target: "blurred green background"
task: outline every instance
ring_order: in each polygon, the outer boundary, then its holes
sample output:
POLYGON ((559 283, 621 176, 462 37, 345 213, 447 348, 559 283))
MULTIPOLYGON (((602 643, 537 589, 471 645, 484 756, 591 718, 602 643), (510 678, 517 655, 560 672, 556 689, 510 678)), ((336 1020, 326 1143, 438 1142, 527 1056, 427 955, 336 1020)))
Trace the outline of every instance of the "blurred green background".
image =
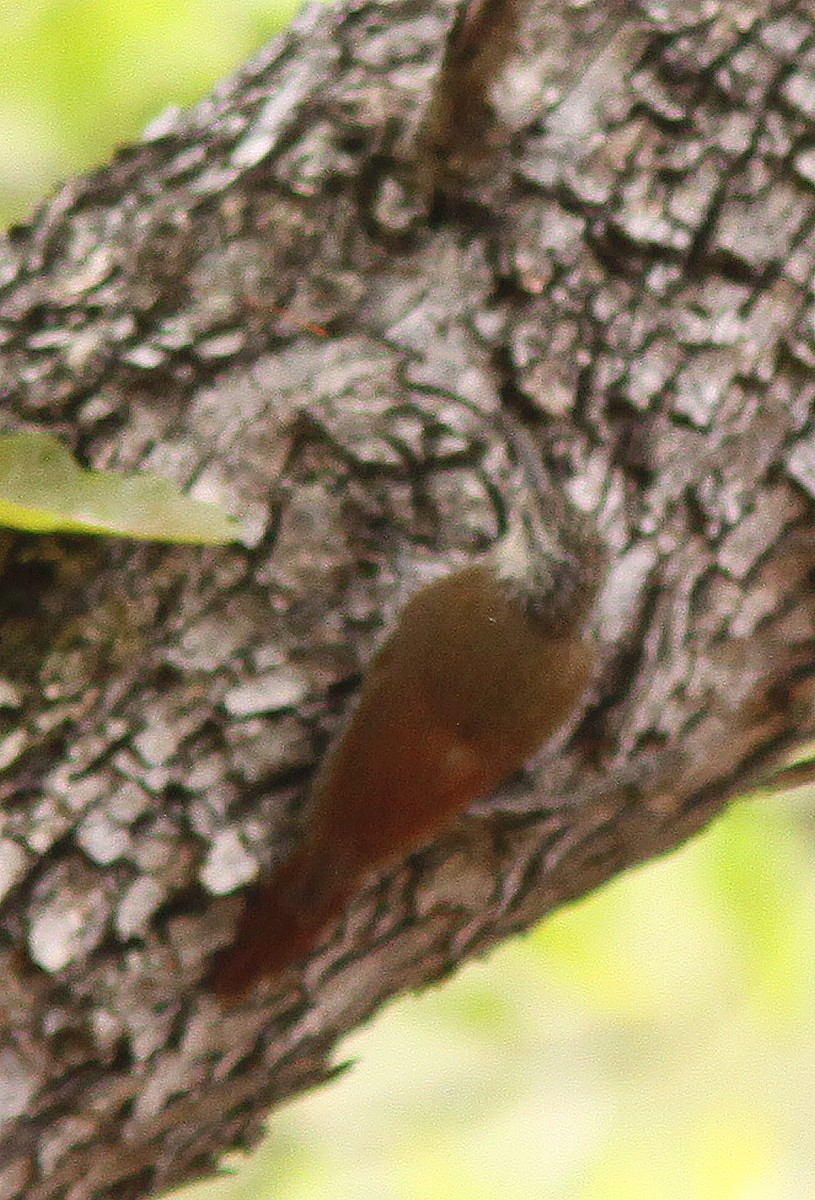
MULTIPOLYGON (((787 797, 744 801, 682 851, 634 871, 463 971, 444 987, 396 1002, 340 1049, 356 1066, 331 1086, 291 1104, 274 1117, 266 1145, 231 1176, 175 1195, 175 1200, 640 1200, 810 1200, 815 1194, 815 1099, 815 892, 811 793, 800 791, 787 797)), ((131 138, 168 103, 191 103, 288 20, 296 5, 259 0, 42 0, 0 0, 0 218, 17 221, 65 175, 104 160, 113 146, 131 138)))
POLYGON ((64 177, 104 161, 113 147, 130 140, 168 104, 187 105, 204 95, 218 78, 237 65, 287 23, 301 5, 293 0, 125 0, 0 0, 0 216, 5 224, 24 215, 33 203, 64 177))

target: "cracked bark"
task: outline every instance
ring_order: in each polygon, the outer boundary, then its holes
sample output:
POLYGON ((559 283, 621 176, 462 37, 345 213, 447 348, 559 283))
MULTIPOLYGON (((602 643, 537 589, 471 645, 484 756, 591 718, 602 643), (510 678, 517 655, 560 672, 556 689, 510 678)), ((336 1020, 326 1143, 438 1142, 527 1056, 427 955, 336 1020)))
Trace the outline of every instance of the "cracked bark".
POLYGON ((287 33, 189 113, 168 112, 108 167, 69 183, 6 241, 0 265, 0 380, 6 427, 41 426, 65 437, 88 464, 160 472, 242 516, 248 545, 206 550, 70 538, 1 537, 0 958, 4 980, 0 1051, 0 1197, 138 1198, 207 1171, 223 1148, 255 1141, 269 1105, 326 1077, 335 1040, 394 993, 426 983, 632 863, 679 844, 813 730, 813 287, 815 27, 808 3, 552 3, 529 15, 492 99, 498 116, 483 159, 470 168, 444 139, 458 127, 437 99, 448 37, 479 25, 457 24, 453 0, 394 0, 305 13, 287 33), (596 622, 601 668, 573 727, 496 796, 478 805, 440 840, 365 887, 334 939, 282 985, 223 1015, 201 984, 214 954, 234 932, 242 886, 295 844, 311 774, 392 614, 420 581, 481 554, 529 485, 512 464, 498 417, 507 408, 526 421, 540 442, 543 467, 596 522, 613 555, 596 622))

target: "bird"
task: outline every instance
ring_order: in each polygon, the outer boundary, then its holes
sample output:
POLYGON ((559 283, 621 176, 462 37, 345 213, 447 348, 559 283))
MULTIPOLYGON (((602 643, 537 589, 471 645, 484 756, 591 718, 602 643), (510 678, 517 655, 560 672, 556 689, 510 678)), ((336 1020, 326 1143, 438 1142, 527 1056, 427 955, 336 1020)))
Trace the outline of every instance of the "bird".
POLYGON ((234 943, 216 959, 211 978, 213 991, 225 1002, 237 1002, 261 979, 271 979, 307 957, 343 914, 366 878, 430 842, 470 805, 494 791, 564 724, 577 707, 591 676, 595 651, 583 628, 598 587, 598 558, 585 538, 542 531, 540 524, 518 521, 487 555, 422 586, 409 598, 364 676, 356 708, 316 777, 308 821, 300 844, 269 878, 250 890, 234 943))

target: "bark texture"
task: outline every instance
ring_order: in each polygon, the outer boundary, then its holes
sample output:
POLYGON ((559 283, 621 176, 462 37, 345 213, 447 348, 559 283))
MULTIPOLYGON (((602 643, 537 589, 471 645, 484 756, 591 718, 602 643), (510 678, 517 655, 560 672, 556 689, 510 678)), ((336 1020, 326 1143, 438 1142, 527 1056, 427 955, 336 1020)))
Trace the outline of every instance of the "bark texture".
POLYGON ((270 1104, 327 1076, 335 1040, 397 991, 421 985, 629 865, 680 843, 788 749, 813 734, 815 427, 815 23, 810 2, 551 0, 521 18, 510 4, 471 4, 462 15, 451 0, 374 0, 304 13, 291 30, 189 113, 169 112, 109 166, 68 184, 5 242, 0 259, 0 388, 5 428, 41 427, 63 435, 88 464, 161 472, 242 517, 247 544, 207 550, 71 538, 0 538, 0 972, 0 1197, 4 1200, 133 1200, 208 1171, 222 1149, 255 1140, 270 1104), (601 667, 573 726, 498 795, 476 806, 448 835, 366 886, 330 943, 277 988, 224 1013, 202 984, 214 954, 234 933, 243 887, 295 845, 312 773, 392 615, 419 582, 478 557, 531 486, 509 454, 500 414, 526 423, 541 449, 541 471, 593 518, 612 555, 595 622, 601 667), (501 48, 479 58, 475 33, 501 48))

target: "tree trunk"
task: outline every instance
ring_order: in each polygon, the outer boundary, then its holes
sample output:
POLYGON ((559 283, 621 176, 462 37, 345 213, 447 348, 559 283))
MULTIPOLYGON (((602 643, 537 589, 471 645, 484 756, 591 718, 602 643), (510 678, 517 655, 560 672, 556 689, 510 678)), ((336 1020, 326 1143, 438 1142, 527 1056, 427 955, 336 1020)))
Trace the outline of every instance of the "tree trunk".
POLYGON ((224 1149, 256 1140, 269 1105, 326 1077, 334 1042, 394 993, 426 983, 629 865, 679 844, 813 732, 813 286, 815 27, 810 3, 554 0, 525 15, 508 0, 480 0, 459 13, 453 0, 359 1, 305 13, 288 32, 188 114, 170 111, 108 167, 69 183, 6 242, 0 264, 0 377, 6 426, 51 429, 95 467, 154 470, 227 507, 244 522, 245 544, 206 550, 74 537, 1 536, 0 961, 4 981, 0 1079, 0 1198, 127 1200, 206 1173, 224 1149), (288 855, 302 830, 310 778, 384 632, 420 582, 479 558, 530 490, 503 433, 505 415, 526 426, 540 453, 540 474, 593 520, 611 555, 592 631, 600 650, 595 680, 570 725, 504 788, 475 806, 439 840, 366 883, 342 924, 304 967, 226 1011, 204 983, 215 954, 234 937, 245 885, 288 855))

